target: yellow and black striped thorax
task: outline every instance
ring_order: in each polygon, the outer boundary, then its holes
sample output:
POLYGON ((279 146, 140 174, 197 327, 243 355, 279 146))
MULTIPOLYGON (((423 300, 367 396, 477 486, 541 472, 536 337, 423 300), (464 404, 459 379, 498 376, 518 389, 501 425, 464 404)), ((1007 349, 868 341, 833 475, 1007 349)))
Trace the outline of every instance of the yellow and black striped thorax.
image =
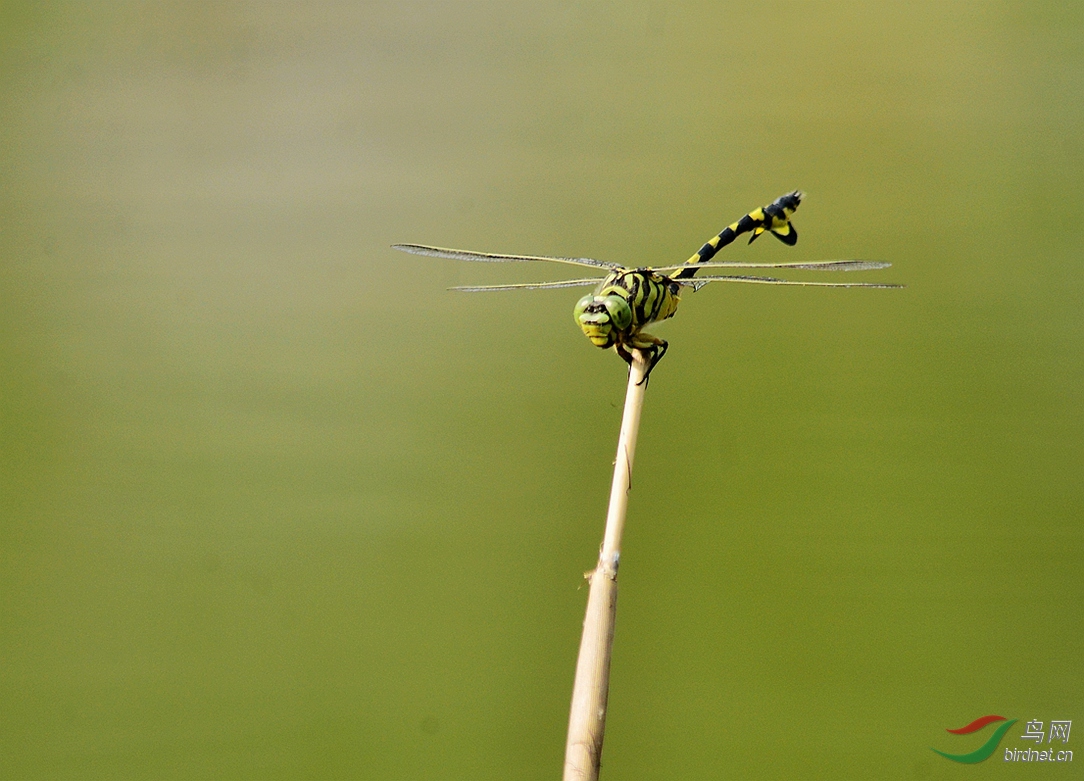
POLYGON ((631 330, 636 330, 650 323, 669 318, 675 313, 679 299, 678 292, 681 286, 668 277, 649 269, 641 269, 615 271, 603 281, 595 296, 620 296, 628 302, 632 312, 631 330))
POLYGON ((582 297, 573 312, 576 322, 593 343, 600 347, 607 347, 626 342, 648 324, 669 318, 675 313, 680 299, 678 293, 680 285, 669 277, 648 268, 615 270, 605 278, 593 294, 582 297))

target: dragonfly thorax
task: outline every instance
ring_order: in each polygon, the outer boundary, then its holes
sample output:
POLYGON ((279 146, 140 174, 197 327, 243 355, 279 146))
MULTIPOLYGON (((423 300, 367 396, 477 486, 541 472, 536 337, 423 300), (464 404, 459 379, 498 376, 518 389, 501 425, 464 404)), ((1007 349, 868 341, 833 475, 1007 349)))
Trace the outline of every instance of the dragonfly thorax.
POLYGON ((592 343, 599 347, 608 348, 612 346, 618 341, 620 334, 630 327, 634 317, 628 301, 618 295, 593 295, 589 294, 581 298, 574 309, 574 319, 592 343))

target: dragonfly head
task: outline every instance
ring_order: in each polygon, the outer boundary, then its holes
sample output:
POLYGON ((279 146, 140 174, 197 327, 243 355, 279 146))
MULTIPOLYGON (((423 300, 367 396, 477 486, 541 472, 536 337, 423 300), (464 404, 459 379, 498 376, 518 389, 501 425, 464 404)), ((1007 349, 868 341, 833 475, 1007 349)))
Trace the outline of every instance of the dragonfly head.
POLYGON ((574 310, 574 319, 594 345, 604 348, 612 347, 616 342, 619 334, 630 326, 633 318, 630 306, 624 298, 614 295, 601 296, 589 294, 580 299, 574 310))

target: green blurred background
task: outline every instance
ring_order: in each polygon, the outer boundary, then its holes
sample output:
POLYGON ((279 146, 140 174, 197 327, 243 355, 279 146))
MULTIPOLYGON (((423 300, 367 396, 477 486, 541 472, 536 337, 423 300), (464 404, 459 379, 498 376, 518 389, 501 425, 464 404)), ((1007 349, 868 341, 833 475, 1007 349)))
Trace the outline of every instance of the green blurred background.
MULTIPOLYGON (((459 296, 448 285, 559 278, 567 269, 478 266, 393 253, 392 242, 417 242, 501 252, 583 255, 639 265, 681 262, 728 222, 794 188, 807 190, 793 250, 769 239, 728 247, 719 260, 887 259, 893 269, 847 278, 906 282, 906 291, 715 286, 686 296, 679 316, 656 330, 672 343, 647 392, 624 554, 603 778, 956 778, 963 769, 929 751, 968 752, 986 739, 945 734, 981 715, 1084 722, 1084 250, 1084 4, 1020 2, 845 3, 4 3, 0 33, 0 778, 546 779, 559 777, 585 589, 600 539, 626 375, 622 361, 589 345, 569 316, 581 290, 459 296)), ((1016 777, 1024 770, 994 756, 969 777, 1016 777)), ((1068 779, 1072 765, 1029 771, 1068 779)))

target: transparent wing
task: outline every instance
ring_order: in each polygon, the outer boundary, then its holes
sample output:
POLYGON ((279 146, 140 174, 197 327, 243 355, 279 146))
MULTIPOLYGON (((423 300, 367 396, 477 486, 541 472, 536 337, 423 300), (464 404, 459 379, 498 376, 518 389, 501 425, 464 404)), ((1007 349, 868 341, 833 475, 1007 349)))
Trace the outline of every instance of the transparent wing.
POLYGON ((585 278, 551 282, 514 284, 483 286, 460 286, 449 288, 449 290, 463 292, 488 292, 533 289, 553 289, 577 287, 596 286, 601 282, 603 278, 585 278))
POLYGON ((711 282, 737 282, 759 284, 799 286, 812 286, 846 288, 854 287, 875 288, 904 288, 904 285, 889 283, 869 283, 863 282, 853 283, 815 282, 784 280, 767 277, 736 275, 730 276, 704 276, 686 279, 674 280, 680 284, 691 287, 695 290, 711 282))
POLYGON ((652 267, 656 271, 667 272, 687 268, 693 269, 706 268, 780 268, 806 270, 855 271, 876 270, 890 267, 891 263, 880 261, 852 260, 828 260, 826 261, 803 262, 759 263, 727 262, 713 262, 680 264, 668 266, 652 267))
POLYGON ((601 268, 609 270, 624 268, 619 264, 601 261, 589 258, 573 258, 550 256, 506 255, 436 247, 412 244, 394 244, 391 248, 413 254, 459 260, 479 262, 551 262, 582 266, 601 268))

